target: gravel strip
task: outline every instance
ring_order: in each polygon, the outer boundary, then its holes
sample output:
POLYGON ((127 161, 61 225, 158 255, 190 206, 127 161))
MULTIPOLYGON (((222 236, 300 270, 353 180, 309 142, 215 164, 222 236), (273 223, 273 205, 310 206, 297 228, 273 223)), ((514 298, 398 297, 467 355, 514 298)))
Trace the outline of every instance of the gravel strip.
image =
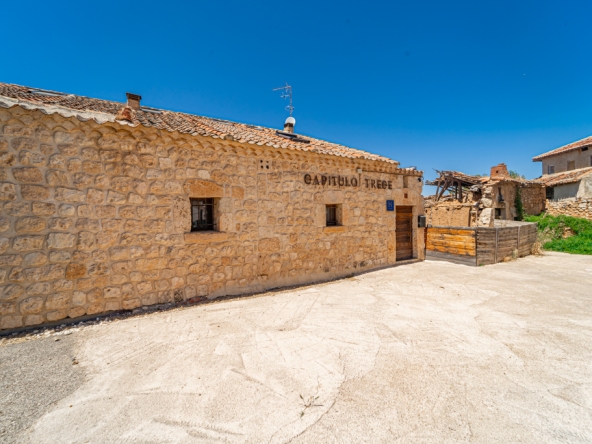
POLYGON ((35 421, 51 409, 53 405, 73 392, 84 383, 84 375, 76 360, 75 351, 75 337, 67 334, 55 334, 44 338, 19 342, 4 342, 0 346, 0 442, 4 443, 25 442, 23 434, 35 421))

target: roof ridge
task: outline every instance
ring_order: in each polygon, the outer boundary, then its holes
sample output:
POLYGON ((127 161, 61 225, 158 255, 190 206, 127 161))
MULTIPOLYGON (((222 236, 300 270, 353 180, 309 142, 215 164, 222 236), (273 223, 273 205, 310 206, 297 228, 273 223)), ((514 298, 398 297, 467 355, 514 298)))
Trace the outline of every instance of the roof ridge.
POLYGON ((99 98, 81 95, 72 93, 68 93, 60 91, 51 90, 43 88, 38 88, 25 85, 21 85, 12 83, 8 83, 0 82, 0 87, 5 85, 14 87, 25 88, 31 91, 49 92, 58 96, 65 97, 69 96, 91 100, 95 100, 108 103, 119 104, 124 105, 126 102, 121 102, 99 98))

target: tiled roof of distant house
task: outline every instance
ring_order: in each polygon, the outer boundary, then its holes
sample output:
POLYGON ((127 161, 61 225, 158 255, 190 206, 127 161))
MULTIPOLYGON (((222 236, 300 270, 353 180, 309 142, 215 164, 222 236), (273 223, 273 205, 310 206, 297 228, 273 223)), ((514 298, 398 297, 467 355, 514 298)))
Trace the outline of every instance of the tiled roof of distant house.
MULTIPOLYGON (((122 124, 135 126, 139 125, 188 134, 206 136, 262 146, 304 151, 350 158, 360 158, 398 165, 397 161, 360 150, 306 136, 291 137, 285 134, 281 134, 275 129, 212 118, 142 106, 139 110, 135 111, 131 122, 116 120, 122 124)), ((68 117, 75 116, 83 120, 93 119, 99 123, 114 122, 117 114, 126 105, 122 103, 50 91, 45 91, 19 85, 0 83, 0 106, 9 107, 17 105, 27 109, 37 109, 48 114, 56 113, 68 117)), ((413 168, 403 169, 410 174, 423 174, 413 168)))
POLYGON ((533 157, 532 161, 540 161, 545 158, 555 155, 564 153, 570 151, 588 146, 592 146, 592 136, 585 138, 550 151, 537 156, 533 157))
POLYGON ((567 171, 543 176, 539 178, 534 180, 534 182, 541 183, 547 187, 551 187, 559 185, 572 183, 577 182, 586 176, 592 174, 592 167, 588 167, 575 170, 567 171))

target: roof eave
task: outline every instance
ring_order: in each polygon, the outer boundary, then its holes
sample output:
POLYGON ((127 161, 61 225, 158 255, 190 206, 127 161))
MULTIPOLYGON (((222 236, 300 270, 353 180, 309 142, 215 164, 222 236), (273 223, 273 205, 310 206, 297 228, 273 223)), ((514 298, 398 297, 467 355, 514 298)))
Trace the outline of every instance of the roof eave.
MULTIPOLYGON (((568 145, 560 147, 545 153, 543 153, 532 158, 532 161, 535 162, 542 161, 543 159, 557 155, 559 155, 580 149, 588 147, 592 147, 592 142, 588 143, 581 144, 568 149, 563 149, 568 145)), ((578 143, 577 141, 573 143, 578 143)))

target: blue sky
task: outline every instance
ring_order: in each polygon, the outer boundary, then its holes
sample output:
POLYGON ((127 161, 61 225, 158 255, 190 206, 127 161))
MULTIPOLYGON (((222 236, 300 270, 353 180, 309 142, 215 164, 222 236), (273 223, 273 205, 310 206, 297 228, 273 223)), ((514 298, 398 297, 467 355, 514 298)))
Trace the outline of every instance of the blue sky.
POLYGON ((433 168, 459 170, 470 174, 487 173, 490 166, 502 162, 532 179, 540 174, 540 164, 531 162, 533 156, 592 134, 592 2, 550 1, 276 2, 168 2, 10 2, 2 5, 4 45, 0 59, 0 81, 114 100, 125 101, 125 91, 141 94, 145 105, 279 128, 287 116, 284 101, 271 89, 289 82, 294 88, 296 132, 385 155, 425 171, 427 179, 434 177, 433 168))

